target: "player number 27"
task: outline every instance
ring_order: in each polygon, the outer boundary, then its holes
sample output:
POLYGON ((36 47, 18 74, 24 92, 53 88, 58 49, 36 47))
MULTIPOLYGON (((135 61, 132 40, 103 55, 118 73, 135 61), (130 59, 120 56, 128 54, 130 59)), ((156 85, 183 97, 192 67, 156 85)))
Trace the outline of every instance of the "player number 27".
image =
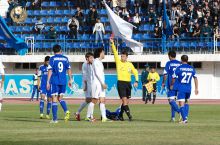
POLYGON ((58 65, 59 72, 63 72, 63 63, 61 62, 59 62, 58 65))
POLYGON ((188 73, 184 72, 182 73, 183 79, 182 77, 181 83, 189 83, 190 79, 192 75, 192 73, 188 73))

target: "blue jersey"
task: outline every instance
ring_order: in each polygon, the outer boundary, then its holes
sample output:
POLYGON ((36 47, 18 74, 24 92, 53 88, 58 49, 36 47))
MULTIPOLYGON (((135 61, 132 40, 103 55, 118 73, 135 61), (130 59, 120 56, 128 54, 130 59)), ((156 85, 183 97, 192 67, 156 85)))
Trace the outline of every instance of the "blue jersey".
POLYGON ((48 69, 51 70, 52 70, 52 74, 51 78, 50 83, 56 85, 66 85, 67 81, 66 76, 66 71, 72 67, 70 66, 68 58, 60 54, 55 54, 57 55, 52 56, 49 61, 49 64, 48 69))
POLYGON ((44 65, 43 65, 42 64, 39 68, 38 75, 38 77, 41 77, 41 87, 46 87, 47 83, 48 68, 48 66, 44 65))
POLYGON ((194 68, 190 65, 186 64, 182 64, 181 66, 177 67, 173 76, 176 79, 177 83, 176 89, 180 92, 191 93, 191 82, 192 78, 195 78, 196 76, 196 72, 194 68))
POLYGON ((172 76, 174 73, 175 69, 181 65, 181 62, 177 60, 171 60, 167 62, 164 70, 164 75, 167 75, 167 86, 169 90, 171 85, 172 80, 172 76))

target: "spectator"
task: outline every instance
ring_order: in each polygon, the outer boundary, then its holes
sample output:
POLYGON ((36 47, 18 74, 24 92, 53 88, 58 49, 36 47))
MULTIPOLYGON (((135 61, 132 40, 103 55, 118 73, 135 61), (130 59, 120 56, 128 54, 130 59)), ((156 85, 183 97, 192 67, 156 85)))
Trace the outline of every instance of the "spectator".
POLYGON ((38 78, 38 68, 36 68, 36 70, 33 76, 33 86, 32 93, 30 101, 33 101, 34 100, 35 92, 37 95, 37 99, 36 99, 38 102, 39 96, 38 83, 37 84, 38 78))
POLYGON ((112 5, 114 13, 116 10, 116 8, 119 4, 118 0, 112 0, 112 5))
POLYGON ((83 9, 88 9, 91 3, 91 0, 76 0, 75 5, 77 7, 79 7, 83 9))
POLYGON ((129 13, 127 9, 128 8, 123 8, 122 13, 122 18, 126 21, 128 21, 130 16, 129 17, 129 13))
POLYGON ((34 9, 42 7, 41 6, 42 0, 34 0, 34 1, 31 5, 31 9, 34 9))
POLYGON ((77 35, 79 28, 79 21, 73 16, 72 18, 68 20, 68 24, 69 34, 69 38, 72 39, 78 39, 77 35))
POLYGON ((36 23, 35 24, 34 28, 34 32, 39 34, 39 33, 43 32, 42 31, 45 27, 45 26, 42 21, 41 18, 38 18, 36 23))
POLYGON ((193 36, 194 25, 193 21, 190 21, 190 23, 187 29, 188 35, 186 36, 191 37, 193 36))
POLYGON ((216 0, 213 4, 212 11, 212 15, 214 16, 218 16, 219 15, 220 9, 219 5, 217 1, 216 0))
POLYGON ((100 21, 100 19, 97 19, 97 23, 95 25, 93 30, 93 34, 96 32, 95 42, 97 43, 99 39, 100 39, 103 44, 103 34, 105 34, 105 30, 103 25, 100 21))
POLYGON ((92 34, 92 29, 96 22, 96 20, 98 16, 98 14, 96 8, 92 7, 88 14, 88 23, 90 31, 90 34, 92 34))
POLYGON ((197 11, 198 19, 199 24, 202 24, 203 20, 204 14, 201 8, 200 7, 197 11))
POLYGON ((133 24, 138 28, 134 29, 138 32, 139 31, 139 27, 141 23, 141 18, 137 12, 133 18, 133 24))
POLYGON ((148 79, 149 69, 149 65, 147 64, 145 64, 145 69, 142 71, 141 76, 142 90, 142 100, 145 101, 147 92, 147 90, 145 86, 148 82, 147 77, 148 79))
POLYGON ((162 31, 157 25, 154 30, 154 38, 161 38, 162 36, 162 31))
POLYGON ((18 0, 19 5, 23 7, 21 8, 25 8, 26 6, 27 0, 18 0))
POLYGON ((138 2, 134 4, 134 13, 141 13, 141 8, 138 2))
POLYGON ((118 0, 119 2, 120 7, 122 8, 126 8, 126 0, 118 0))
POLYGON ((148 20, 149 23, 153 25, 154 23, 155 25, 156 19, 156 15, 152 7, 151 6, 150 11, 148 15, 149 19, 148 20))
POLYGON ((81 29, 84 30, 84 15, 80 7, 77 7, 77 10, 75 14, 76 19, 79 21, 79 26, 83 28, 81 29))
POLYGON ((46 36, 47 39, 56 39, 57 37, 57 32, 55 30, 54 26, 51 26, 46 36))
POLYGON ((206 22, 201 31, 201 36, 204 37, 210 37, 211 35, 211 31, 212 33, 211 27, 209 26, 207 22, 206 22))
POLYGON ((194 29, 193 28, 193 32, 192 36, 195 37, 200 37, 201 30, 200 27, 199 23, 196 23, 194 29))
POLYGON ((179 27, 176 25, 174 25, 173 30, 174 33, 172 37, 174 39, 179 39, 179 33, 180 35, 179 27))

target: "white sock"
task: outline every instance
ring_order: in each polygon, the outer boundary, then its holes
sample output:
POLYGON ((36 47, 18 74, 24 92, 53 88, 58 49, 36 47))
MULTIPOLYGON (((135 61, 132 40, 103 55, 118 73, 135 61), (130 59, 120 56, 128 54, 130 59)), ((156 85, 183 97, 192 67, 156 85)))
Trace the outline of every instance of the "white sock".
POLYGON ((90 102, 88 108, 87 114, 87 118, 91 117, 93 120, 94 107, 95 104, 92 102, 90 102))
POLYGON ((88 103, 87 102, 83 102, 80 106, 76 114, 80 114, 81 111, 85 108, 88 103))
POLYGON ((0 103, 0 112, 2 108, 2 103, 0 103))
POLYGON ((108 118, 106 116, 106 111, 105 104, 104 103, 100 103, 100 109, 103 120, 104 119, 108 118))

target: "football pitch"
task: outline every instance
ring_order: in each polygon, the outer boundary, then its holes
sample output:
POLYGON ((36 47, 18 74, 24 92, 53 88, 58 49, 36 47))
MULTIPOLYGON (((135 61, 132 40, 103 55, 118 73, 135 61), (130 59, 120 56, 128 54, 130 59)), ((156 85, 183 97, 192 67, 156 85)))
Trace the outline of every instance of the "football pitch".
MULTIPOLYGON (((170 110, 168 105, 130 105, 131 111, 133 115, 134 121, 130 122, 126 121, 122 122, 111 122, 101 123, 100 120, 94 123, 83 121, 75 121, 72 115, 72 120, 68 122, 64 122, 62 119, 64 115, 60 107, 59 110, 59 118, 61 119, 58 124, 50 124, 48 119, 39 119, 38 104, 4 104, 2 113, 0 111, 0 145, 9 145, 13 144, 18 145, 45 145, 43 144, 52 145, 220 145, 220 105, 191 105, 189 123, 185 125, 169 122, 170 110)), ((119 106, 117 105, 107 105, 107 108, 113 111, 119 106)), ((71 112, 75 111, 79 105, 73 104, 68 107, 72 109, 71 112)), ((97 106, 95 109, 96 115, 95 113, 96 118, 99 118, 99 109, 97 106)), ((85 116, 85 110, 81 113, 81 117, 85 116)))

